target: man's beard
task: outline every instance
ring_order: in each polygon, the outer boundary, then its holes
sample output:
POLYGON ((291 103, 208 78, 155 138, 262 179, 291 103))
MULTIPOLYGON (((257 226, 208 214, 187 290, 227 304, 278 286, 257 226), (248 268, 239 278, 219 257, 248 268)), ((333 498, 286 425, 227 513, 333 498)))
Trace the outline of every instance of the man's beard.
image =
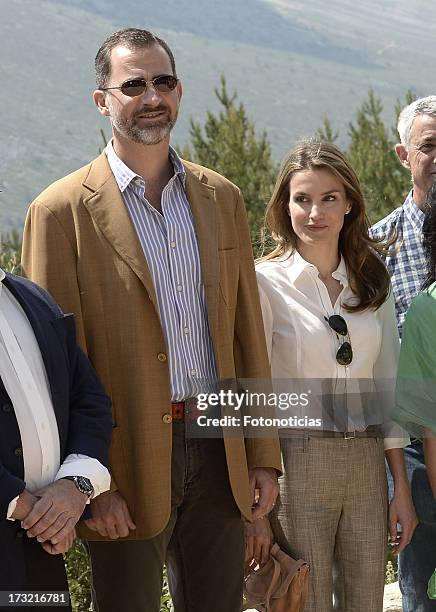
POLYGON ((168 109, 159 108, 155 109, 145 110, 138 112, 132 117, 126 118, 119 114, 109 107, 111 114, 111 121, 113 129, 126 138, 138 144, 151 145, 158 144, 168 136, 175 124, 177 119, 177 111, 173 118, 170 118, 168 109), (139 115, 144 115, 148 112, 157 112, 163 109, 168 116, 157 119, 153 124, 141 127, 137 124, 136 119, 139 115))

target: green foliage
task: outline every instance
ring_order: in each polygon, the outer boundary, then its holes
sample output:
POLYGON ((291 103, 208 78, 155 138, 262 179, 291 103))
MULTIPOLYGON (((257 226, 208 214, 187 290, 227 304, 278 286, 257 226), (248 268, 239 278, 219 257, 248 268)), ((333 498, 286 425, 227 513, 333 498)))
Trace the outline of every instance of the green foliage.
POLYGON ((169 591, 167 578, 166 571, 164 573, 164 577, 162 593, 161 600, 161 612, 174 612, 174 608, 169 591))
MULTIPOLYGON (((410 172, 401 165, 395 153, 395 145, 398 141, 398 134, 395 126, 387 127, 382 119, 383 107, 381 99, 375 95, 374 90, 369 90, 367 97, 357 111, 354 121, 349 123, 348 134, 350 139, 347 151, 348 159, 359 177, 368 207, 368 215, 372 223, 385 216, 395 208, 402 204, 411 186, 410 172)), ((340 134, 334 128, 326 115, 321 126, 316 133, 316 138, 330 142, 335 142, 340 134)), ((414 94, 408 89, 404 101, 397 100, 395 107, 396 122, 402 109, 416 98, 414 94)))
POLYGON ((385 580, 385 584, 389 584, 393 583, 397 581, 397 574, 393 565, 392 561, 388 561, 386 565, 385 580))
POLYGON ((1 235, 0 238, 0 266, 3 270, 17 274, 21 274, 21 236, 17 230, 12 230, 9 234, 1 235))
POLYGON ((87 551, 84 544, 81 540, 76 540, 73 546, 65 556, 65 562, 72 603, 73 612, 90 612, 93 608, 91 602, 90 582, 91 578, 91 574, 87 551))
POLYGON ((394 150, 395 142, 392 137, 391 130, 386 127, 381 117, 383 109, 382 101, 370 90, 367 98, 358 110, 355 121, 349 124, 349 130, 350 142, 348 150, 348 157, 361 182, 368 206, 369 214, 373 222, 389 213, 392 209, 402 204, 409 188, 405 188, 405 182, 408 178, 410 184, 410 176, 400 164, 394 150))
MULTIPOLYGON (((208 110, 204 126, 191 118, 190 144, 181 149, 182 157, 213 169, 225 176, 240 187, 245 198, 253 245, 258 246, 261 236, 265 208, 271 194, 278 168, 271 156, 269 141, 265 132, 258 136, 253 122, 248 118, 244 105, 236 102, 237 94, 229 95, 223 75, 218 89, 214 91, 223 108, 217 115, 208 110)), ((349 123, 348 133, 349 139, 347 155, 361 182, 368 208, 368 215, 372 223, 385 216, 403 202, 411 186, 410 173, 399 162, 394 148, 398 138, 395 126, 387 127, 382 117, 383 105, 381 100, 371 89, 357 112, 355 119, 349 123)), ((325 116, 322 124, 315 133, 316 138, 334 143, 339 139, 339 131, 333 127, 329 117, 325 116)), ((396 119, 403 107, 413 101, 414 95, 409 89, 403 102, 398 99, 395 107, 396 119)))
POLYGON ((221 76, 220 89, 215 89, 215 93, 223 108, 217 115, 208 110, 204 127, 192 118, 190 122, 190 132, 191 144, 181 149, 181 154, 184 158, 212 169, 223 175, 240 187, 244 196, 253 243, 258 242, 265 212, 266 204, 271 194, 278 168, 272 158, 270 145, 265 131, 257 136, 253 121, 248 118, 244 105, 236 102, 236 93, 230 96, 227 90, 225 78, 221 76))
POLYGON ((322 141, 331 143, 335 143, 339 136, 339 131, 334 129, 332 124, 330 120, 327 115, 325 115, 321 127, 317 130, 315 134, 315 138, 322 141))
POLYGON ((398 581, 398 557, 393 554, 390 546, 388 544, 387 553, 387 558, 385 576, 385 584, 389 584, 398 581))

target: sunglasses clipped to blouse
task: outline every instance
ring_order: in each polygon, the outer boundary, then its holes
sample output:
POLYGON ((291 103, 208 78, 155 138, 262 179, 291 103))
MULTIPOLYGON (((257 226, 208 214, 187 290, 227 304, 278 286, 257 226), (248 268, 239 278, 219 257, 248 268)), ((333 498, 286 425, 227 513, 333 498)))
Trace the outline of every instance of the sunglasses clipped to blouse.
POLYGON ((178 81, 176 76, 162 74, 164 75, 159 75, 148 81, 143 78, 137 78, 128 80, 116 87, 110 87, 100 88, 101 91, 116 90, 120 90, 125 95, 129 97, 135 97, 143 94, 149 85, 152 85, 155 91, 164 94, 169 93, 176 88, 178 81))
POLYGON ((352 361, 353 357, 353 353, 346 321, 344 319, 341 315, 333 315, 329 317, 324 317, 330 328, 338 335, 347 338, 339 347, 336 354, 336 359, 339 364, 345 366, 349 365, 352 361))

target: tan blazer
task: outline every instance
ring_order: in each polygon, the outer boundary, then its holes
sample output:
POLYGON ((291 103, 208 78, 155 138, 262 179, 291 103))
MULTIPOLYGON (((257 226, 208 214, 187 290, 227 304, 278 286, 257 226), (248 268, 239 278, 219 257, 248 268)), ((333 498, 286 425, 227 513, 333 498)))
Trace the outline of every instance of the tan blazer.
MULTIPOLYGON (((137 527, 130 537, 134 539, 150 538, 163 530, 170 516, 171 455, 170 386, 167 350, 161 326, 155 291, 143 251, 104 152, 91 163, 50 186, 30 205, 25 226, 23 248, 23 269, 28 277, 48 289, 66 312, 73 312, 76 316, 78 339, 91 360, 113 402, 113 436, 111 452, 111 466, 114 484, 126 500, 137 527)), ((238 188, 213 171, 186 162, 186 186, 197 232, 210 329, 220 378, 269 378, 269 368, 249 235, 243 199, 238 188)), ((248 483, 248 467, 282 467, 277 439, 245 439, 232 437, 224 439, 231 485, 236 502, 243 516, 250 519, 251 505, 248 483)), ((84 534, 91 539, 102 539, 95 532, 84 534)))

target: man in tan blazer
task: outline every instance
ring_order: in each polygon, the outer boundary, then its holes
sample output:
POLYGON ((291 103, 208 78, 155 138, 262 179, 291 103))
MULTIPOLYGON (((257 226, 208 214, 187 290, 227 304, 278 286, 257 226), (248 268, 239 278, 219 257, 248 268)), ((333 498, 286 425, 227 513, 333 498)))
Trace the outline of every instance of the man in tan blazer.
POLYGON ((97 88, 93 98, 100 113, 110 118, 114 136, 103 153, 88 165, 48 187, 31 205, 26 222, 23 247, 23 263, 25 274, 50 290, 65 311, 76 314, 79 341, 91 360, 113 402, 113 438, 110 461, 113 479, 111 491, 91 503, 92 516, 82 536, 89 540, 96 597, 100 612, 140 611, 159 612, 163 563, 167 564, 170 587, 177 612, 239 612, 241 602, 244 547, 242 522, 266 514, 273 506, 277 492, 276 476, 281 466, 277 439, 230 436, 196 439, 185 435, 186 401, 203 389, 205 381, 241 378, 268 379, 269 369, 245 210, 240 190, 216 172, 181 160, 169 144, 171 130, 176 121, 182 90, 171 51, 165 42, 145 30, 127 29, 107 37, 96 57, 97 88), (252 511, 255 489, 261 494, 252 511))

